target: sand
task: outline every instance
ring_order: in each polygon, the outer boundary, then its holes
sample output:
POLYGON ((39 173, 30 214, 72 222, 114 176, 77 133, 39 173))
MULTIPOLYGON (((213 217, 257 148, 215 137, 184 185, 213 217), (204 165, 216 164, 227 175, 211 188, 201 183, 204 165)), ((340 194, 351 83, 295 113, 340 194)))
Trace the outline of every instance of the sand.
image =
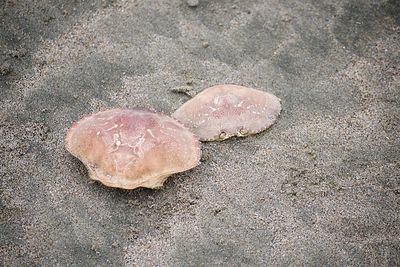
POLYGON ((213 1, 199 0, 197 7, 190 7, 186 0, 128 1, 24 1, 2 0, 0 4, 0 159, 1 194, 0 258, 3 266, 325 266, 400 266, 400 68, 400 3, 394 0, 383 1, 329 0, 282 1, 274 0, 213 1), (224 83, 237 84, 270 92, 282 99, 283 112, 275 125, 263 133, 250 137, 203 144, 202 164, 190 171, 171 176, 161 190, 140 189, 132 191, 108 188, 89 179, 84 166, 64 150, 64 136, 71 124, 86 114, 114 107, 147 107, 170 114, 193 95, 210 86, 224 83))

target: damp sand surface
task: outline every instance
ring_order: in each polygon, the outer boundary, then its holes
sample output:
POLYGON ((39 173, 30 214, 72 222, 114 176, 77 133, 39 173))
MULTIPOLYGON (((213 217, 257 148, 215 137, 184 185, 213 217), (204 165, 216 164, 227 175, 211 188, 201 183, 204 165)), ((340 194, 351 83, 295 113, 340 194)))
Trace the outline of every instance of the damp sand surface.
POLYGON ((327 266, 400 266, 400 143, 399 136, 400 92, 399 53, 400 9, 398 1, 313 0, 297 1, 256 0, 216 1, 201 0, 191 8, 185 0, 73 1, 7 1, 0 4, 0 248, 1 266, 327 266), (146 107, 170 114, 201 90, 217 84, 236 84, 271 92, 281 99, 283 110, 277 122, 268 130, 253 136, 203 144, 202 164, 192 170, 171 176, 160 190, 139 189, 133 191, 109 188, 90 180, 84 166, 64 149, 64 137, 71 124, 87 114, 110 108, 146 107))

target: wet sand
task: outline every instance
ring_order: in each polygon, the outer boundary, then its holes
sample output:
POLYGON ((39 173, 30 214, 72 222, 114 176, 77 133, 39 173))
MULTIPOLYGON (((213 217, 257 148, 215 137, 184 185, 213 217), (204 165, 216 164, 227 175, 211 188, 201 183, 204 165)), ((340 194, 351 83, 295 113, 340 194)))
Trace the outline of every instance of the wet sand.
POLYGON ((0 256, 3 266, 240 266, 400 266, 400 142, 399 138, 400 90, 400 6, 398 1, 312 1, 254 1, 199 1, 198 7, 191 7, 184 1, 87 1, 22 1, 2 0, 0 4, 0 157, 1 196, 0 256), (148 107, 170 114, 190 98, 184 93, 194 94, 209 86, 224 83, 238 84, 270 92, 282 99, 283 112, 275 125, 263 133, 253 136, 203 144, 202 164, 191 171, 171 176, 161 190, 140 189, 132 191, 108 188, 89 179, 84 166, 64 150, 64 136, 71 124, 86 114, 114 107, 148 107))

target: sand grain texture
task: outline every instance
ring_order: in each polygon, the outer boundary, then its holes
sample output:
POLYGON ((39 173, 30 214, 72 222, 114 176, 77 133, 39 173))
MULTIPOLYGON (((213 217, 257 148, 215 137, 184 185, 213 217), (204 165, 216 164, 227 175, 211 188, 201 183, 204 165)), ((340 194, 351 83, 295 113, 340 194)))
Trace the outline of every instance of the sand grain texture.
POLYGON ((197 7, 191 9, 184 0, 64 1, 2 1, 0 5, 0 63, 0 105, 0 172, 1 182, 0 205, 1 210, 0 257, 2 266, 194 266, 205 265, 238 266, 400 266, 400 207, 399 116, 400 112, 399 45, 400 13, 399 0, 380 1, 332 0, 280 1, 275 0, 217 1, 200 0, 197 7), (274 127, 257 135, 203 145, 202 164, 190 171, 171 176, 160 191, 141 189, 133 191, 111 189, 89 181, 85 167, 64 149, 64 136, 70 125, 84 115, 110 108, 146 107, 170 114, 188 100, 188 96, 171 92, 173 88, 190 87, 193 95, 214 84, 238 84, 253 88, 265 88, 284 102, 284 109, 274 127))

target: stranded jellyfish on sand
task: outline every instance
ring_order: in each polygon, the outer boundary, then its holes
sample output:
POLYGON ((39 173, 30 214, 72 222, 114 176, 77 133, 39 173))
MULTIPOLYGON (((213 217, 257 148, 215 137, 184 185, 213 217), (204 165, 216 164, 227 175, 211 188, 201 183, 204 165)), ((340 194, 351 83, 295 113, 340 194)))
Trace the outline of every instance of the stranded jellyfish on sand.
POLYGON ((203 141, 223 140, 233 136, 245 136, 258 133, 270 127, 276 120, 281 110, 280 99, 269 93, 245 87, 233 85, 218 85, 206 89, 187 102, 172 114, 172 116, 189 128, 203 141))
POLYGON ((129 189, 140 187, 155 188, 160 187, 169 175, 190 169, 198 165, 201 154, 199 141, 188 129, 169 116, 143 109, 126 110, 122 109, 112 109, 88 116, 75 123, 68 131, 65 142, 66 149, 73 155, 82 161, 87 168, 92 179, 97 180, 108 186, 129 189))

